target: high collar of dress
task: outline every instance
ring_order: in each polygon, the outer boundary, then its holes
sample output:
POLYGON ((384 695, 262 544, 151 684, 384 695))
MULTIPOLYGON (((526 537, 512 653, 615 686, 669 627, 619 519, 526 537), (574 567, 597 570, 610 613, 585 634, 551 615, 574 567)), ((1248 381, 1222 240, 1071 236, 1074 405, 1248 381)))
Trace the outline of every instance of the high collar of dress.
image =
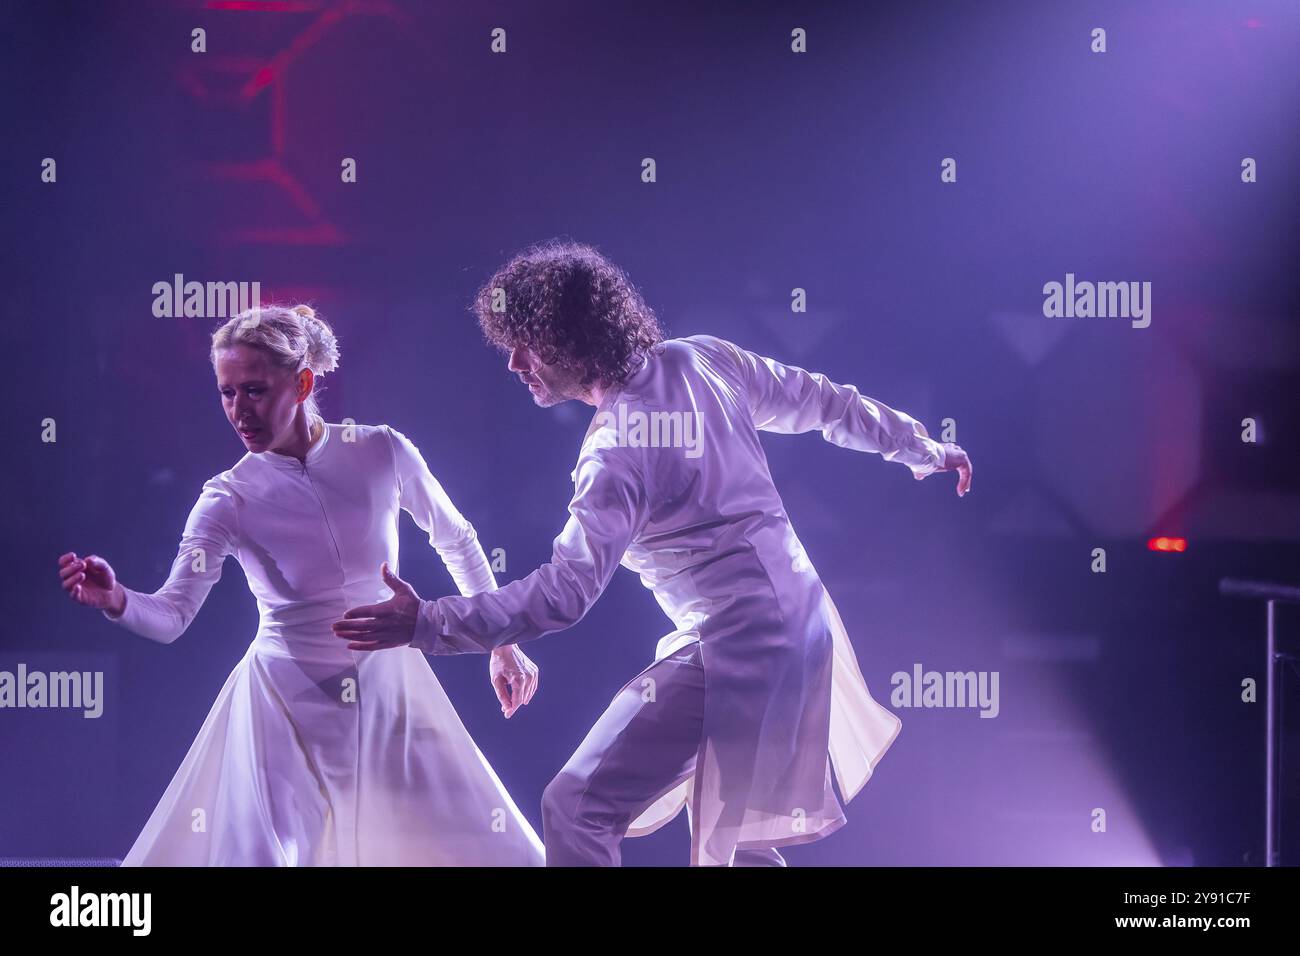
POLYGON ((322 421, 322 427, 321 434, 309 448, 304 460, 271 451, 260 452, 257 456, 277 467, 288 470, 296 470, 300 471, 308 464, 313 464, 319 460, 328 441, 330 434, 330 426, 322 421))

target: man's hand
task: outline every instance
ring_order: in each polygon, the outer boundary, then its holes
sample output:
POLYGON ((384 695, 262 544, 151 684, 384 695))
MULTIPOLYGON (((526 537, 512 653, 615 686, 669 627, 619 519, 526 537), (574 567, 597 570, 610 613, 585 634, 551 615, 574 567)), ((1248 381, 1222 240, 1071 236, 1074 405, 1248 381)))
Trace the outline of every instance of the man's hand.
POLYGON ((491 681, 502 707, 503 713, 508 720, 519 707, 528 703, 536 691, 538 682, 538 667, 514 644, 506 644, 491 651, 489 670, 491 681))
MULTIPOLYGON (((971 463, 966 453, 960 446, 953 443, 944 443, 945 466, 929 474, 935 474, 948 471, 957 471, 959 475, 957 486, 957 494, 962 497, 970 490, 971 484, 972 468, 971 463)), ((929 475, 913 475, 918 480, 922 480, 929 475)))
POLYGON ((409 584, 392 573, 385 561, 381 566, 381 575, 385 584, 394 591, 394 597, 380 604, 352 608, 345 613, 343 620, 335 622, 331 627, 339 638, 350 641, 349 649, 365 651, 379 650, 409 644, 414 636, 421 599, 409 584))

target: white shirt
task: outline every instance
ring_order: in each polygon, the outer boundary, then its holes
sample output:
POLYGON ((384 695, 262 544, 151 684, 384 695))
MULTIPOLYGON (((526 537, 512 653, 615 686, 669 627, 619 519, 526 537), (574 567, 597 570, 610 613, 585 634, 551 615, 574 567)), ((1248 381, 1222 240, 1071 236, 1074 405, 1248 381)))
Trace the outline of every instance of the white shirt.
POLYGON ((423 602, 413 644, 429 654, 480 652, 566 628, 583 618, 620 564, 638 573, 676 628, 657 645, 657 660, 695 639, 702 642, 707 685, 704 738, 693 780, 665 796, 633 823, 630 834, 646 833, 665 822, 691 793, 697 794, 692 863, 728 863, 737 844, 779 846, 824 836, 845 821, 829 782, 828 751, 847 800, 857 793, 899 730, 899 719, 871 698, 833 605, 796 535, 770 476, 758 430, 792 433, 820 430, 826 440, 847 448, 878 453, 922 476, 944 467, 944 452, 920 423, 847 385, 756 355, 722 339, 704 335, 669 341, 622 385, 603 396, 579 453, 569 520, 555 542, 551 562, 492 593, 423 602))

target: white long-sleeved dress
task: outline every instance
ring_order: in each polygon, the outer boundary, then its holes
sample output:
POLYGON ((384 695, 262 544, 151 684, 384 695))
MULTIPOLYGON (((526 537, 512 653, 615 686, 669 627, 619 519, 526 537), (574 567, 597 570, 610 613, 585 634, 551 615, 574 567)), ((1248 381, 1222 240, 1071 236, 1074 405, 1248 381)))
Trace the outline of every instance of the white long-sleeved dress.
POLYGON ((832 765, 846 801, 856 796, 902 727, 898 718, 871 697, 840 618, 796 535, 772 481, 757 431, 796 433, 819 429, 827 441, 905 464, 922 477, 946 466, 944 452, 918 421, 827 377, 764 358, 719 338, 704 335, 670 341, 600 402, 579 454, 569 520, 555 541, 551 563, 491 593, 423 602, 413 644, 431 655, 482 651, 566 628, 581 619, 621 564, 637 573, 677 628, 658 642, 656 661, 698 640, 706 679, 704 727, 692 777, 648 806, 627 830, 632 837, 654 831, 689 802, 693 824, 692 864, 728 864, 735 850, 800 843, 827 835, 846 822, 831 785, 832 765))
POLYGON ((232 554, 242 566, 261 617, 255 638, 221 690, 188 753, 123 865, 543 865, 541 842, 474 743, 421 652, 407 646, 379 653, 351 651, 330 629, 348 608, 391 598, 379 575, 382 561, 398 570, 398 520, 403 509, 426 531, 463 595, 493 590, 496 583, 473 528, 457 511, 411 441, 388 426, 327 425, 303 461, 275 453, 246 454, 233 468, 207 481, 189 517, 169 578, 153 595, 128 590, 124 613, 110 619, 154 641, 172 642, 187 628, 232 554))

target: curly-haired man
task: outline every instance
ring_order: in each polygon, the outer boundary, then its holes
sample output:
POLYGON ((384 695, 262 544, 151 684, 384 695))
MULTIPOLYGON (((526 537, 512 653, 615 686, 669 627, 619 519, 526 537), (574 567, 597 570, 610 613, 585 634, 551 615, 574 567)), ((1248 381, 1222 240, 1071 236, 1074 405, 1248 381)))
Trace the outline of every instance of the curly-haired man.
POLYGON ((386 579, 396 596, 385 604, 353 609, 334 628, 356 650, 374 650, 409 643, 429 654, 479 653, 567 628, 585 616, 620 563, 637 572, 676 627, 659 642, 655 661, 625 685, 544 793, 542 809, 547 862, 552 865, 618 865, 622 837, 652 832, 687 806, 692 830, 692 865, 784 865, 776 847, 822 838, 846 822, 831 783, 832 767, 846 801, 855 796, 899 731, 900 720, 871 698, 836 610, 791 525, 771 478, 758 433, 820 430, 828 441, 906 464, 918 480, 939 471, 958 471, 958 495, 970 489, 971 465, 960 446, 933 442, 920 422, 846 386, 706 335, 664 341, 657 318, 622 271, 589 246, 555 241, 525 250, 505 265, 482 287, 473 305, 482 329, 542 407, 574 398, 597 408, 579 453, 568 520, 546 565, 496 591, 422 602, 410 585, 391 575, 386 579))

